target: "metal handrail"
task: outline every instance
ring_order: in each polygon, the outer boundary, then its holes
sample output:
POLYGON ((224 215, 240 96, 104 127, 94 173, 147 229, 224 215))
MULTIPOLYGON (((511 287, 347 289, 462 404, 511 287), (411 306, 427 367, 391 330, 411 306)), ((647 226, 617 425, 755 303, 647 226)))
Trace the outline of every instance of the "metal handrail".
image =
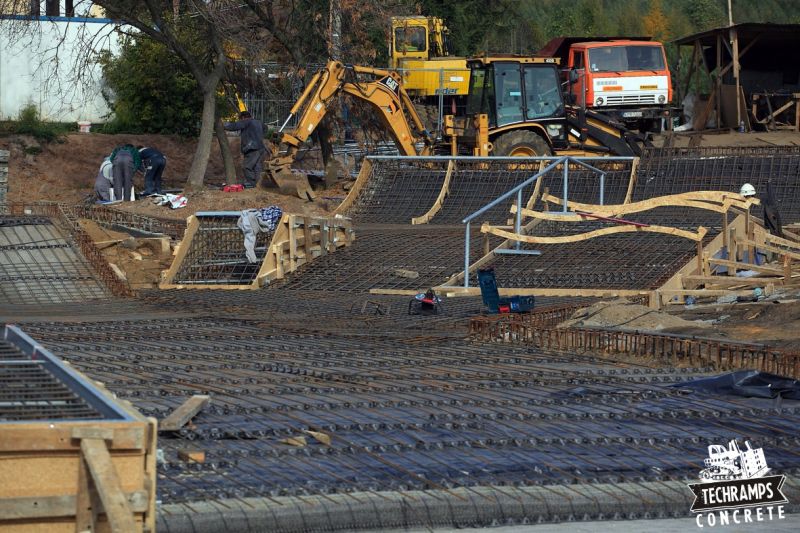
MULTIPOLYGON (((522 208, 522 192, 524 188, 536 182, 544 175, 554 169, 559 165, 563 165, 563 207, 562 212, 565 214, 569 213, 568 204, 568 194, 569 190, 568 181, 570 162, 600 174, 599 204, 604 205, 605 172, 585 162, 597 160, 610 161, 631 161, 632 157, 590 157, 577 159, 571 156, 561 156, 537 173, 463 219, 465 226, 464 286, 469 289, 470 243, 472 220, 516 194, 516 201, 515 234, 520 234, 521 230, 522 208)), ((526 161, 545 161, 553 159, 549 157, 528 158, 526 161)), ((515 250, 521 250, 521 241, 516 241, 515 250)), ((515 159, 519 162, 519 158, 498 158, 491 159, 515 159)))

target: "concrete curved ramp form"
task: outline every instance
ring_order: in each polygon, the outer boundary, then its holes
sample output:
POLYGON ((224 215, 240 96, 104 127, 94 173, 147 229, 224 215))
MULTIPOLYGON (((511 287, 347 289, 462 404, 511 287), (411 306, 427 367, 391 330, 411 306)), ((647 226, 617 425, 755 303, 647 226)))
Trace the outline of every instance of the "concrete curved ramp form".
POLYGON ((241 211, 221 211, 217 212, 199 212, 189 217, 184 237, 176 250, 173 262, 160 285, 161 289, 189 288, 204 289, 253 289, 262 287, 276 280, 319 257, 351 244, 354 238, 351 222, 347 219, 334 217, 326 218, 309 217, 284 213, 272 232, 261 231, 255 234, 254 251, 255 261, 250 261, 247 256, 243 231, 237 226, 241 211))
POLYGON ((55 304, 103 300, 111 297, 109 290, 100 280, 67 231, 55 225, 49 218, 34 216, 10 216, 0 216, 0 303, 21 305, 30 304, 55 304))

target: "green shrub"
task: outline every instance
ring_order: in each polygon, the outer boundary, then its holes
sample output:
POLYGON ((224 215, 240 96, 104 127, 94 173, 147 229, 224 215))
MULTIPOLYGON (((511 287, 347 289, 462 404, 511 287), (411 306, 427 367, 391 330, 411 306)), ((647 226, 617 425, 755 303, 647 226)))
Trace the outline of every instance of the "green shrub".
POLYGON ((35 105, 30 104, 20 111, 17 121, 11 123, 10 129, 10 133, 33 136, 37 141, 45 143, 56 142, 62 142, 62 135, 67 132, 76 130, 76 124, 45 122, 39 119, 39 111, 35 105))

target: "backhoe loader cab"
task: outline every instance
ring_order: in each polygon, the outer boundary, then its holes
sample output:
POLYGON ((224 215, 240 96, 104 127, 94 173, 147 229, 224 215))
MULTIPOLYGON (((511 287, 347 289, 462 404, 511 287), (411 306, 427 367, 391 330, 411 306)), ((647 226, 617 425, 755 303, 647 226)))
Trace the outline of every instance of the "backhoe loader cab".
POLYGON ((490 154, 505 156, 527 156, 542 155, 568 147, 567 126, 564 101, 560 85, 557 60, 553 58, 529 57, 495 57, 469 60, 470 76, 470 85, 467 103, 467 114, 475 130, 474 135, 479 139, 485 134, 493 147, 490 154), (481 120, 485 120, 487 126, 481 127, 481 120))

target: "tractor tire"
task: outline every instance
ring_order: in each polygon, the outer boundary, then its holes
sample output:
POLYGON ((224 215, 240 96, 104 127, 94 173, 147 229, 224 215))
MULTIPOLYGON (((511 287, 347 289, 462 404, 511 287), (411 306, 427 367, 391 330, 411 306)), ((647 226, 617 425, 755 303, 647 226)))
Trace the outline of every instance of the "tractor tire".
POLYGON ((496 138, 493 143, 493 150, 491 155, 496 156, 527 157, 546 156, 551 154, 551 150, 547 143, 540 135, 528 130, 515 130, 503 134, 496 138))

